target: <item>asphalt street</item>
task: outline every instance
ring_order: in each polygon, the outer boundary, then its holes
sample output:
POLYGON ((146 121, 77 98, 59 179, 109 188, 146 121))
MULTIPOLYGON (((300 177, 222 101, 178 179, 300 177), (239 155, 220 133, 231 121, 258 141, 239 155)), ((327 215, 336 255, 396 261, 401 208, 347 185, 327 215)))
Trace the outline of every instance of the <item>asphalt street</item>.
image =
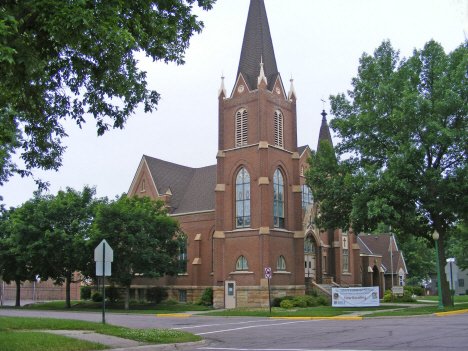
MULTIPOLYGON (((239 351, 248 350, 268 351, 345 350, 367 351, 374 350, 423 350, 427 351, 468 350, 468 314, 438 317, 430 316, 406 318, 364 319, 360 321, 326 320, 284 320, 263 318, 235 317, 226 318, 220 317, 193 316, 188 318, 172 317, 158 317, 154 315, 124 314, 106 313, 107 323, 138 329, 147 328, 166 328, 182 330, 200 335, 208 341, 206 345, 185 350, 239 351)), ((101 322, 101 313, 32 311, 1 309, 0 315, 63 318, 101 322)))

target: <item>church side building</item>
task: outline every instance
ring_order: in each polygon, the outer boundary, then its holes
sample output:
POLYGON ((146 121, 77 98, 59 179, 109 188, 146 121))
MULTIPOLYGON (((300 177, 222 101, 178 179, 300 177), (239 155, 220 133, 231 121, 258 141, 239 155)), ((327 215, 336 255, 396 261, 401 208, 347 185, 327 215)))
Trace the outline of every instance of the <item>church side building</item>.
MULTIPOLYGON (((200 297, 206 287, 213 287, 215 307, 253 307, 268 306, 268 281, 265 277, 265 267, 271 268, 272 296, 302 295, 313 286, 328 283, 344 286, 362 286, 362 280, 360 251, 355 234, 339 230, 322 231, 314 225, 314 219, 317 209, 304 177, 310 150, 308 146, 297 147, 297 134, 296 93, 291 79, 290 90, 286 91, 277 67, 264 0, 251 0, 236 80, 231 95, 227 94, 223 80, 218 94, 219 114, 219 139, 216 165, 196 169, 179 165, 144 155, 128 192, 128 196, 140 195, 164 200, 171 216, 179 220, 181 228, 188 235, 187 251, 181 254, 181 259, 188 259, 186 273, 173 277, 164 277, 158 280, 136 278, 131 288, 141 292, 150 286, 159 285, 167 287, 171 297, 183 302, 191 302, 200 297)), ((332 141, 324 110, 319 140, 332 141)))

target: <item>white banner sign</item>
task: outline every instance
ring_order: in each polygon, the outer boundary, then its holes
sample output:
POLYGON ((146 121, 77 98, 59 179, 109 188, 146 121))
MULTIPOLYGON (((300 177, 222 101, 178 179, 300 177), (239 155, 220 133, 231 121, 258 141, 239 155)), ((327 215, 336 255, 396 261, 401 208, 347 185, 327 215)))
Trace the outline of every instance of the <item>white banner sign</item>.
POLYGON ((380 306, 379 295, 379 287, 363 287, 359 288, 332 288, 332 307, 376 307, 380 306))

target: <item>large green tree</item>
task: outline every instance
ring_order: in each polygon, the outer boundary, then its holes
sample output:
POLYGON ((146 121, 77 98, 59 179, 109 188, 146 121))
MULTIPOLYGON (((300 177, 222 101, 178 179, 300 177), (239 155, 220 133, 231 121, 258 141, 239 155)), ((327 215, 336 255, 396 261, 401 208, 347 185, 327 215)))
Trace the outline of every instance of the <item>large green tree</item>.
POLYGON ((86 245, 96 205, 101 202, 94 198, 96 189, 85 186, 81 192, 68 188, 64 191, 60 191, 55 195, 50 195, 39 197, 33 220, 29 223, 43 234, 34 241, 30 241, 27 249, 29 254, 33 258, 37 273, 43 280, 52 279, 56 285, 65 284, 66 298, 66 308, 70 308, 70 285, 81 280, 80 276, 74 276, 77 272, 86 269, 93 261, 93 251, 86 245))
MULTIPOLYGON (((353 89, 346 94, 331 96, 332 114, 336 117, 329 123, 340 139, 334 153, 330 146, 323 154, 312 153, 307 179, 317 201, 322 202, 322 214, 318 219, 326 228, 352 226, 356 232, 371 231, 381 222, 387 223, 406 235, 422 236, 431 240, 430 236, 435 229, 440 234, 439 245, 439 261, 443 277, 445 262, 444 247, 449 235, 449 230, 458 219, 465 218, 468 212, 468 44, 462 45, 447 55, 439 43, 432 41, 428 42, 422 50, 415 50, 412 56, 407 59, 400 58, 398 53, 387 40, 375 51, 373 56, 365 54, 361 57, 357 77, 352 80, 353 89), (333 189, 334 183, 340 186, 339 192, 333 189), (350 158, 341 157, 351 154, 350 158)), ((451 304, 448 284, 442 284, 443 305, 451 304)))
POLYGON ((125 309, 129 310, 130 288, 132 281, 137 274, 149 278, 159 278, 166 274, 171 275, 185 272, 186 260, 179 260, 179 254, 185 250, 186 242, 186 235, 180 231, 179 224, 177 220, 167 215, 167 211, 164 206, 164 202, 160 200, 155 201, 147 197, 139 197, 135 195, 132 199, 124 195, 113 201, 99 205, 93 223, 93 232, 88 244, 93 250, 104 238, 113 250, 114 257, 111 280, 126 288, 125 309))
POLYGON ((184 53, 193 34, 201 31, 203 24, 192 12, 194 3, 206 10, 211 9, 215 0, 132 0, 110 1, 82 0, 3 0, 0 4, 0 157, 0 185, 14 173, 29 175, 34 168, 56 169, 61 166, 64 149, 60 140, 67 135, 62 123, 67 118, 75 120, 78 125, 84 123, 86 114, 92 115, 96 121, 98 136, 110 128, 122 128, 139 104, 143 102, 145 113, 154 110, 160 97, 158 93, 147 88, 146 73, 137 68, 136 53, 143 52, 155 61, 184 63, 184 53), (20 168, 11 159, 11 154, 21 146, 21 158, 26 167, 20 168))

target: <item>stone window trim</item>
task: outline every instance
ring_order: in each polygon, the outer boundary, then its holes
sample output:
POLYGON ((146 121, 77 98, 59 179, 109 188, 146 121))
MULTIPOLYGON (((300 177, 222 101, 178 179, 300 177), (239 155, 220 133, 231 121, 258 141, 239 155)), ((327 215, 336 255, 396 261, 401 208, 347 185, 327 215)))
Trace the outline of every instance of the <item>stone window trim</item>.
POLYGON ((291 272, 287 271, 274 271, 271 273, 276 274, 292 274, 291 272))
POLYGON ((250 271, 236 271, 228 273, 231 275, 235 275, 250 274, 254 274, 254 272, 250 271))

